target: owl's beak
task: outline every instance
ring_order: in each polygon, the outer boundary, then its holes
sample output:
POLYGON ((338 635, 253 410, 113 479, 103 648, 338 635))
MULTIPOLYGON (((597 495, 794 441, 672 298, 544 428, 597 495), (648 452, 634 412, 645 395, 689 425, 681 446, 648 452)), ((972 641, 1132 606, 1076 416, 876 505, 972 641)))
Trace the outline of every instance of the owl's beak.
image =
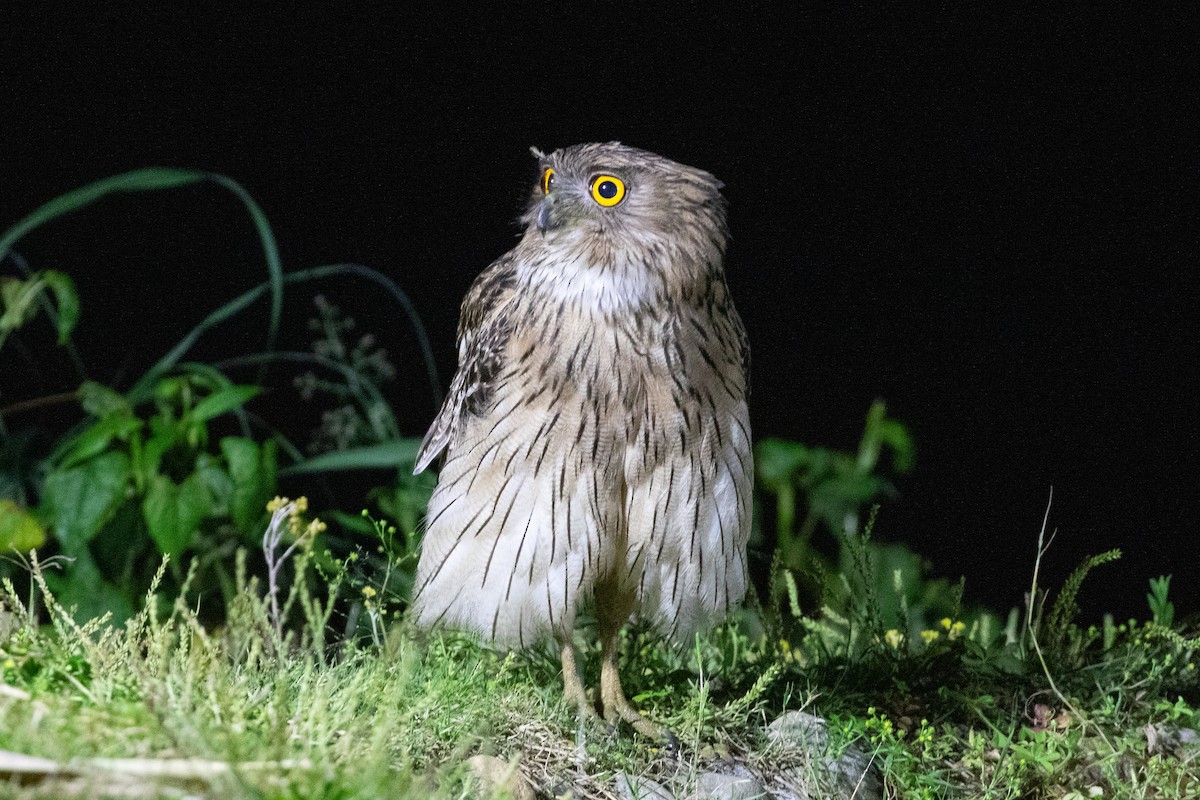
POLYGON ((554 227, 553 213, 554 195, 550 194, 545 197, 541 202, 537 210, 535 222, 540 233, 545 233, 547 229, 554 227))

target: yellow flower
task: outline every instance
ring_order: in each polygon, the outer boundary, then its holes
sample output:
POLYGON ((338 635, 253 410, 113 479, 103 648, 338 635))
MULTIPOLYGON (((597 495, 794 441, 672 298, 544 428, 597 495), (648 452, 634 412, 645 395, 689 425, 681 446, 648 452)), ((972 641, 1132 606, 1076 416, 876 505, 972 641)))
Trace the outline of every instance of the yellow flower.
POLYGON ((940 622, 941 627, 947 631, 951 640, 958 638, 966 628, 965 622, 959 621, 955 621, 948 617, 945 617, 940 622))
POLYGON ((15 661, 11 658, 7 658, 3 663, 3 668, 8 669, 15 669, 16 665, 15 661))
POLYGON ((940 637, 940 633, 935 630, 922 630, 921 636, 925 643, 929 644, 935 641, 940 637))
POLYGON ((275 498, 268 502, 266 507, 269 512, 273 513, 281 509, 291 501, 287 497, 276 496, 275 498))
POLYGON ((889 629, 885 634, 885 642, 894 649, 899 649, 903 643, 904 639, 904 635, 897 629, 889 629))
POLYGON ((364 586, 362 589, 362 593, 365 597, 370 598, 374 597, 377 593, 376 589, 371 586, 364 586))

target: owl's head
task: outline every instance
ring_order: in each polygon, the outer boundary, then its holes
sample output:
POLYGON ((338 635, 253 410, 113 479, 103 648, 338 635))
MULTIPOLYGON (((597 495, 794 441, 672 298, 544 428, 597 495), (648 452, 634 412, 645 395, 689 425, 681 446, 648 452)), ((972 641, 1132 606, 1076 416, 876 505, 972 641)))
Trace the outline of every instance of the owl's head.
POLYGON ((692 249, 696 256, 721 256, 727 236, 725 202, 720 193, 721 182, 706 171, 686 166, 644 150, 613 142, 575 145, 546 154, 531 148, 539 163, 538 176, 524 220, 528 235, 537 235, 566 244, 572 241, 616 255, 628 248, 692 249))

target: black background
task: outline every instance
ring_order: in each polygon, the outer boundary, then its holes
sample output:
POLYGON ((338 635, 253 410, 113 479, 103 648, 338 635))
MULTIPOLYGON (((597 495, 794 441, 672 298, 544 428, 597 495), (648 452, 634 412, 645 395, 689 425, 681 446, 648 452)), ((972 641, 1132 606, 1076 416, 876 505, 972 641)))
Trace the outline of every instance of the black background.
MULTIPOLYGON (((526 150, 615 138, 709 170, 724 180, 731 208, 729 279, 754 347, 753 418, 756 433, 852 450, 869 403, 878 396, 917 436, 919 462, 876 529, 881 538, 906 541, 930 559, 938 576, 967 576, 968 600, 1004 609, 1019 602, 1032 570, 1038 530, 1052 484, 1057 541, 1042 569, 1054 584, 1085 554, 1121 546, 1126 558, 1095 576, 1082 595, 1086 616, 1144 614, 1146 579, 1170 572, 1180 612, 1198 610, 1196 355, 1198 143, 1194 124, 1196 27, 1189 15, 1079 7, 1054 17, 994 4, 949 3, 912 12, 849 6, 712 13, 671 3, 650 12, 609 4, 526 14, 458 13, 393 4, 252 12, 118 6, 53 18, 9 10, 0 34, 4 110, 0 122, 0 226, 65 190, 124 170, 158 164, 218 171, 244 184, 272 220, 288 270, 341 261, 365 262, 388 273, 408 291, 430 330, 445 385, 452 370, 457 307, 473 276, 510 246, 535 167, 526 150)), ((18 248, 35 266, 65 268, 79 283, 85 313, 78 338, 93 378, 125 386, 212 309, 266 277, 250 223, 234 198, 210 186, 111 201, 30 236, 18 248)), ((368 284, 346 282, 320 287, 381 338, 402 371, 393 398, 406 432, 420 436, 435 410, 413 338, 397 309, 368 284)), ((0 403, 71 388, 68 370, 22 362, 15 347, 0 360, 0 403)), ((217 359, 262 348, 265 308, 204 341, 196 356, 217 359)), ((314 286, 289 294, 289 317, 301 331, 314 286)))

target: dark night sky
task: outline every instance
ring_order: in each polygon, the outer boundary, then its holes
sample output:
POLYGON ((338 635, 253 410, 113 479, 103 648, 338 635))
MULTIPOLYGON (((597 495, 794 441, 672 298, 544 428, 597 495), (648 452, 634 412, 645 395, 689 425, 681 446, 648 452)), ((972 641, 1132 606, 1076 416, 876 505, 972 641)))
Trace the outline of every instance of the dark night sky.
MULTIPOLYGON (((86 18, 11 17, 0 29, 2 227, 69 187, 152 163, 199 168, 230 175, 251 190, 274 224, 288 269, 352 260, 385 270, 407 290, 429 327, 445 382, 454 366, 453 336, 458 304, 474 275, 515 242, 514 224, 535 169, 526 149, 615 138, 709 170, 726 181, 733 233, 728 276, 754 345, 753 411, 756 433, 851 449, 872 398, 882 397, 918 438, 918 464, 880 520, 879 536, 908 542, 932 560, 936 575, 968 577, 968 599, 1005 608, 1019 602, 1032 568, 1037 533, 1051 484, 1058 539, 1044 568, 1055 583, 1086 553, 1121 546, 1126 559, 1097 575, 1082 597, 1088 613, 1143 614, 1146 579, 1169 572, 1180 611, 1197 611, 1200 404, 1195 398, 1199 152, 1189 108, 1195 105, 1195 20, 1081 8, 1058 16, 994 13, 991 4, 945 4, 916 18, 838 6, 795 16, 705 15, 683 7, 647 14, 605 4, 603 15, 406 17, 396 3, 356 12, 346 5, 273 17, 172 15, 167 4, 139 11, 89 11, 86 18)), ((78 338, 95 378, 126 384, 211 309, 265 277, 247 219, 229 196, 209 187, 110 203, 31 237, 19 248, 37 266, 66 268, 79 283, 86 315, 78 338)), ((322 287, 383 338, 406 377, 396 394, 399 417, 418 436, 435 411, 407 327, 367 286, 322 287)), ((66 389, 49 372, 31 376, 6 352, 0 390, 9 400, 66 389)), ((216 359, 261 347, 262 313, 199 352, 216 359)), ((309 314, 310 289, 289 296, 297 320, 309 314)))

